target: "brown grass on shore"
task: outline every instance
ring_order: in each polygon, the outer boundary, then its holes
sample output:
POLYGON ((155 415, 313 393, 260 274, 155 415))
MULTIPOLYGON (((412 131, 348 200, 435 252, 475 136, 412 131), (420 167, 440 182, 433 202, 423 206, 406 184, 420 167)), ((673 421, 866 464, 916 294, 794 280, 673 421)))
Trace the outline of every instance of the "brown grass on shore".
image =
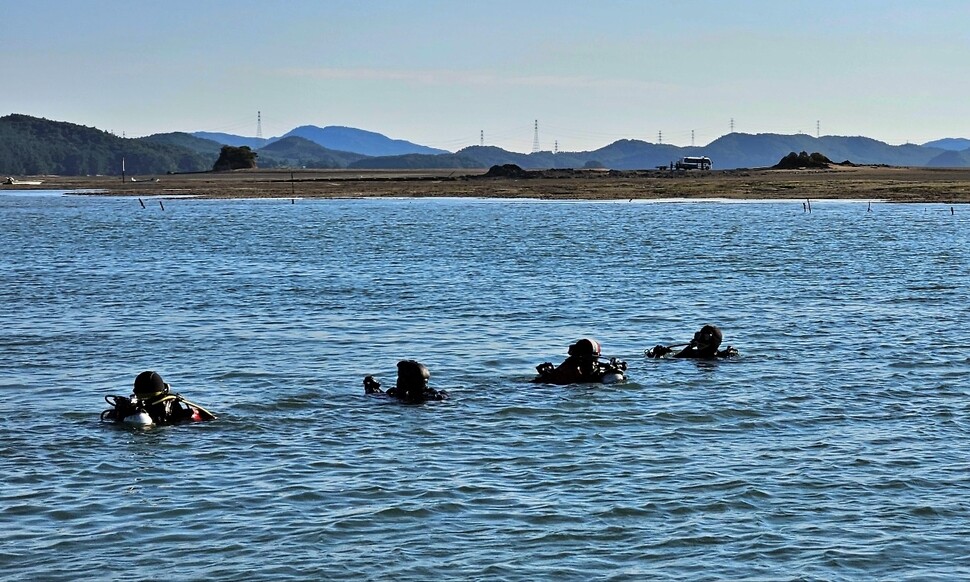
POLYGON ((135 182, 122 182, 120 177, 71 177, 43 176, 29 178, 44 180, 41 186, 3 185, 2 189, 96 190, 106 195, 225 198, 337 198, 360 197, 464 197, 609 200, 616 199, 847 199, 910 202, 970 203, 970 169, 943 169, 870 166, 834 167, 822 170, 771 170, 767 169, 681 172, 653 171, 624 171, 550 170, 532 174, 537 177, 522 179, 481 177, 485 170, 371 171, 335 170, 249 170, 229 172, 146 176, 137 176, 135 182))

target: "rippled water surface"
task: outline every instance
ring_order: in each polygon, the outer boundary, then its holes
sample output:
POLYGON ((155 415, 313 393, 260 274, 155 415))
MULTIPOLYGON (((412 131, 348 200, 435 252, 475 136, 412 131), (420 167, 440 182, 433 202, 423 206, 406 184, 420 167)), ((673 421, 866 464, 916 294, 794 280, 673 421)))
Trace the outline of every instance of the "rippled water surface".
POLYGON ((800 203, 572 203, 473 200, 165 201, 86 197, 0 193, 0 579, 449 579, 566 580, 751 579, 964 579, 970 576, 970 291, 970 208, 940 206, 813 202, 811 214, 800 203), (98 422, 106 394, 128 394, 135 374, 154 368, 182 394, 219 414, 217 422, 138 431, 98 422), (528 383, 537 363, 562 360, 569 342, 590 335, 629 364, 629 382, 610 386, 541 387, 528 383), (450 401, 410 407, 362 395, 361 379, 371 373, 393 385, 396 361, 417 358, 432 370, 432 386, 451 392, 450 401), (718 363, 645 360, 641 353, 655 344, 683 342, 708 322, 718 324, 742 357, 718 363))

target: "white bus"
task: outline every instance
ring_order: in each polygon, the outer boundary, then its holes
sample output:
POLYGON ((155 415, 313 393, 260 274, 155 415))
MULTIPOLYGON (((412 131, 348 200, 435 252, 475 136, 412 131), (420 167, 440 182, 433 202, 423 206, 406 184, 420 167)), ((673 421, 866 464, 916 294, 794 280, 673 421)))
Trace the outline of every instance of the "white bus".
POLYGON ((675 169, 682 170, 698 169, 703 170, 710 170, 713 164, 710 158, 705 156, 703 157, 683 157, 675 163, 675 169))

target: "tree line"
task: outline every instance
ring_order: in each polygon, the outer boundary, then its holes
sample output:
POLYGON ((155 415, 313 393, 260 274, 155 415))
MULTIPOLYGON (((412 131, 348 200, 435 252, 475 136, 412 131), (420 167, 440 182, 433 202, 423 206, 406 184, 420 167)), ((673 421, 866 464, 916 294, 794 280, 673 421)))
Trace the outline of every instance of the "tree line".
POLYGON ((0 118, 0 175, 121 175, 123 162, 128 174, 155 174, 173 172, 192 172, 212 169, 213 157, 176 145, 153 143, 147 138, 125 139, 98 129, 62 122, 58 122, 22 115, 11 115, 0 118))

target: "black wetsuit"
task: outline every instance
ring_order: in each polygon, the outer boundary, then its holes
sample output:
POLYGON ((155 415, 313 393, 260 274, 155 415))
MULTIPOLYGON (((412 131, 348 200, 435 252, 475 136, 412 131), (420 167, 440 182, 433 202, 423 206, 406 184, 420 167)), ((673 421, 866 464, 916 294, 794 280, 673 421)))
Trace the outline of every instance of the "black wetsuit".
POLYGON ((447 399, 448 396, 446 392, 437 390, 427 387, 404 388, 396 386, 385 391, 387 395, 407 404, 417 404, 429 401, 439 401, 447 399))
POLYGON ((585 356, 569 356, 557 367, 553 368, 551 363, 547 363, 537 366, 538 376, 533 379, 533 383, 544 383, 562 385, 578 383, 591 383, 601 381, 603 374, 600 369, 598 360, 585 356))
POLYGON ((398 376, 396 386, 384 392, 381 388, 380 383, 371 376, 365 377, 363 382, 366 394, 383 394, 408 404, 418 404, 429 401, 440 401, 448 398, 447 392, 433 389, 427 386, 431 375, 426 366, 413 360, 403 360, 398 363, 398 376))
POLYGON ((196 413, 192 407, 185 405, 183 407, 181 396, 177 395, 168 395, 146 405, 145 410, 151 417, 155 424, 173 424, 193 419, 196 413))

